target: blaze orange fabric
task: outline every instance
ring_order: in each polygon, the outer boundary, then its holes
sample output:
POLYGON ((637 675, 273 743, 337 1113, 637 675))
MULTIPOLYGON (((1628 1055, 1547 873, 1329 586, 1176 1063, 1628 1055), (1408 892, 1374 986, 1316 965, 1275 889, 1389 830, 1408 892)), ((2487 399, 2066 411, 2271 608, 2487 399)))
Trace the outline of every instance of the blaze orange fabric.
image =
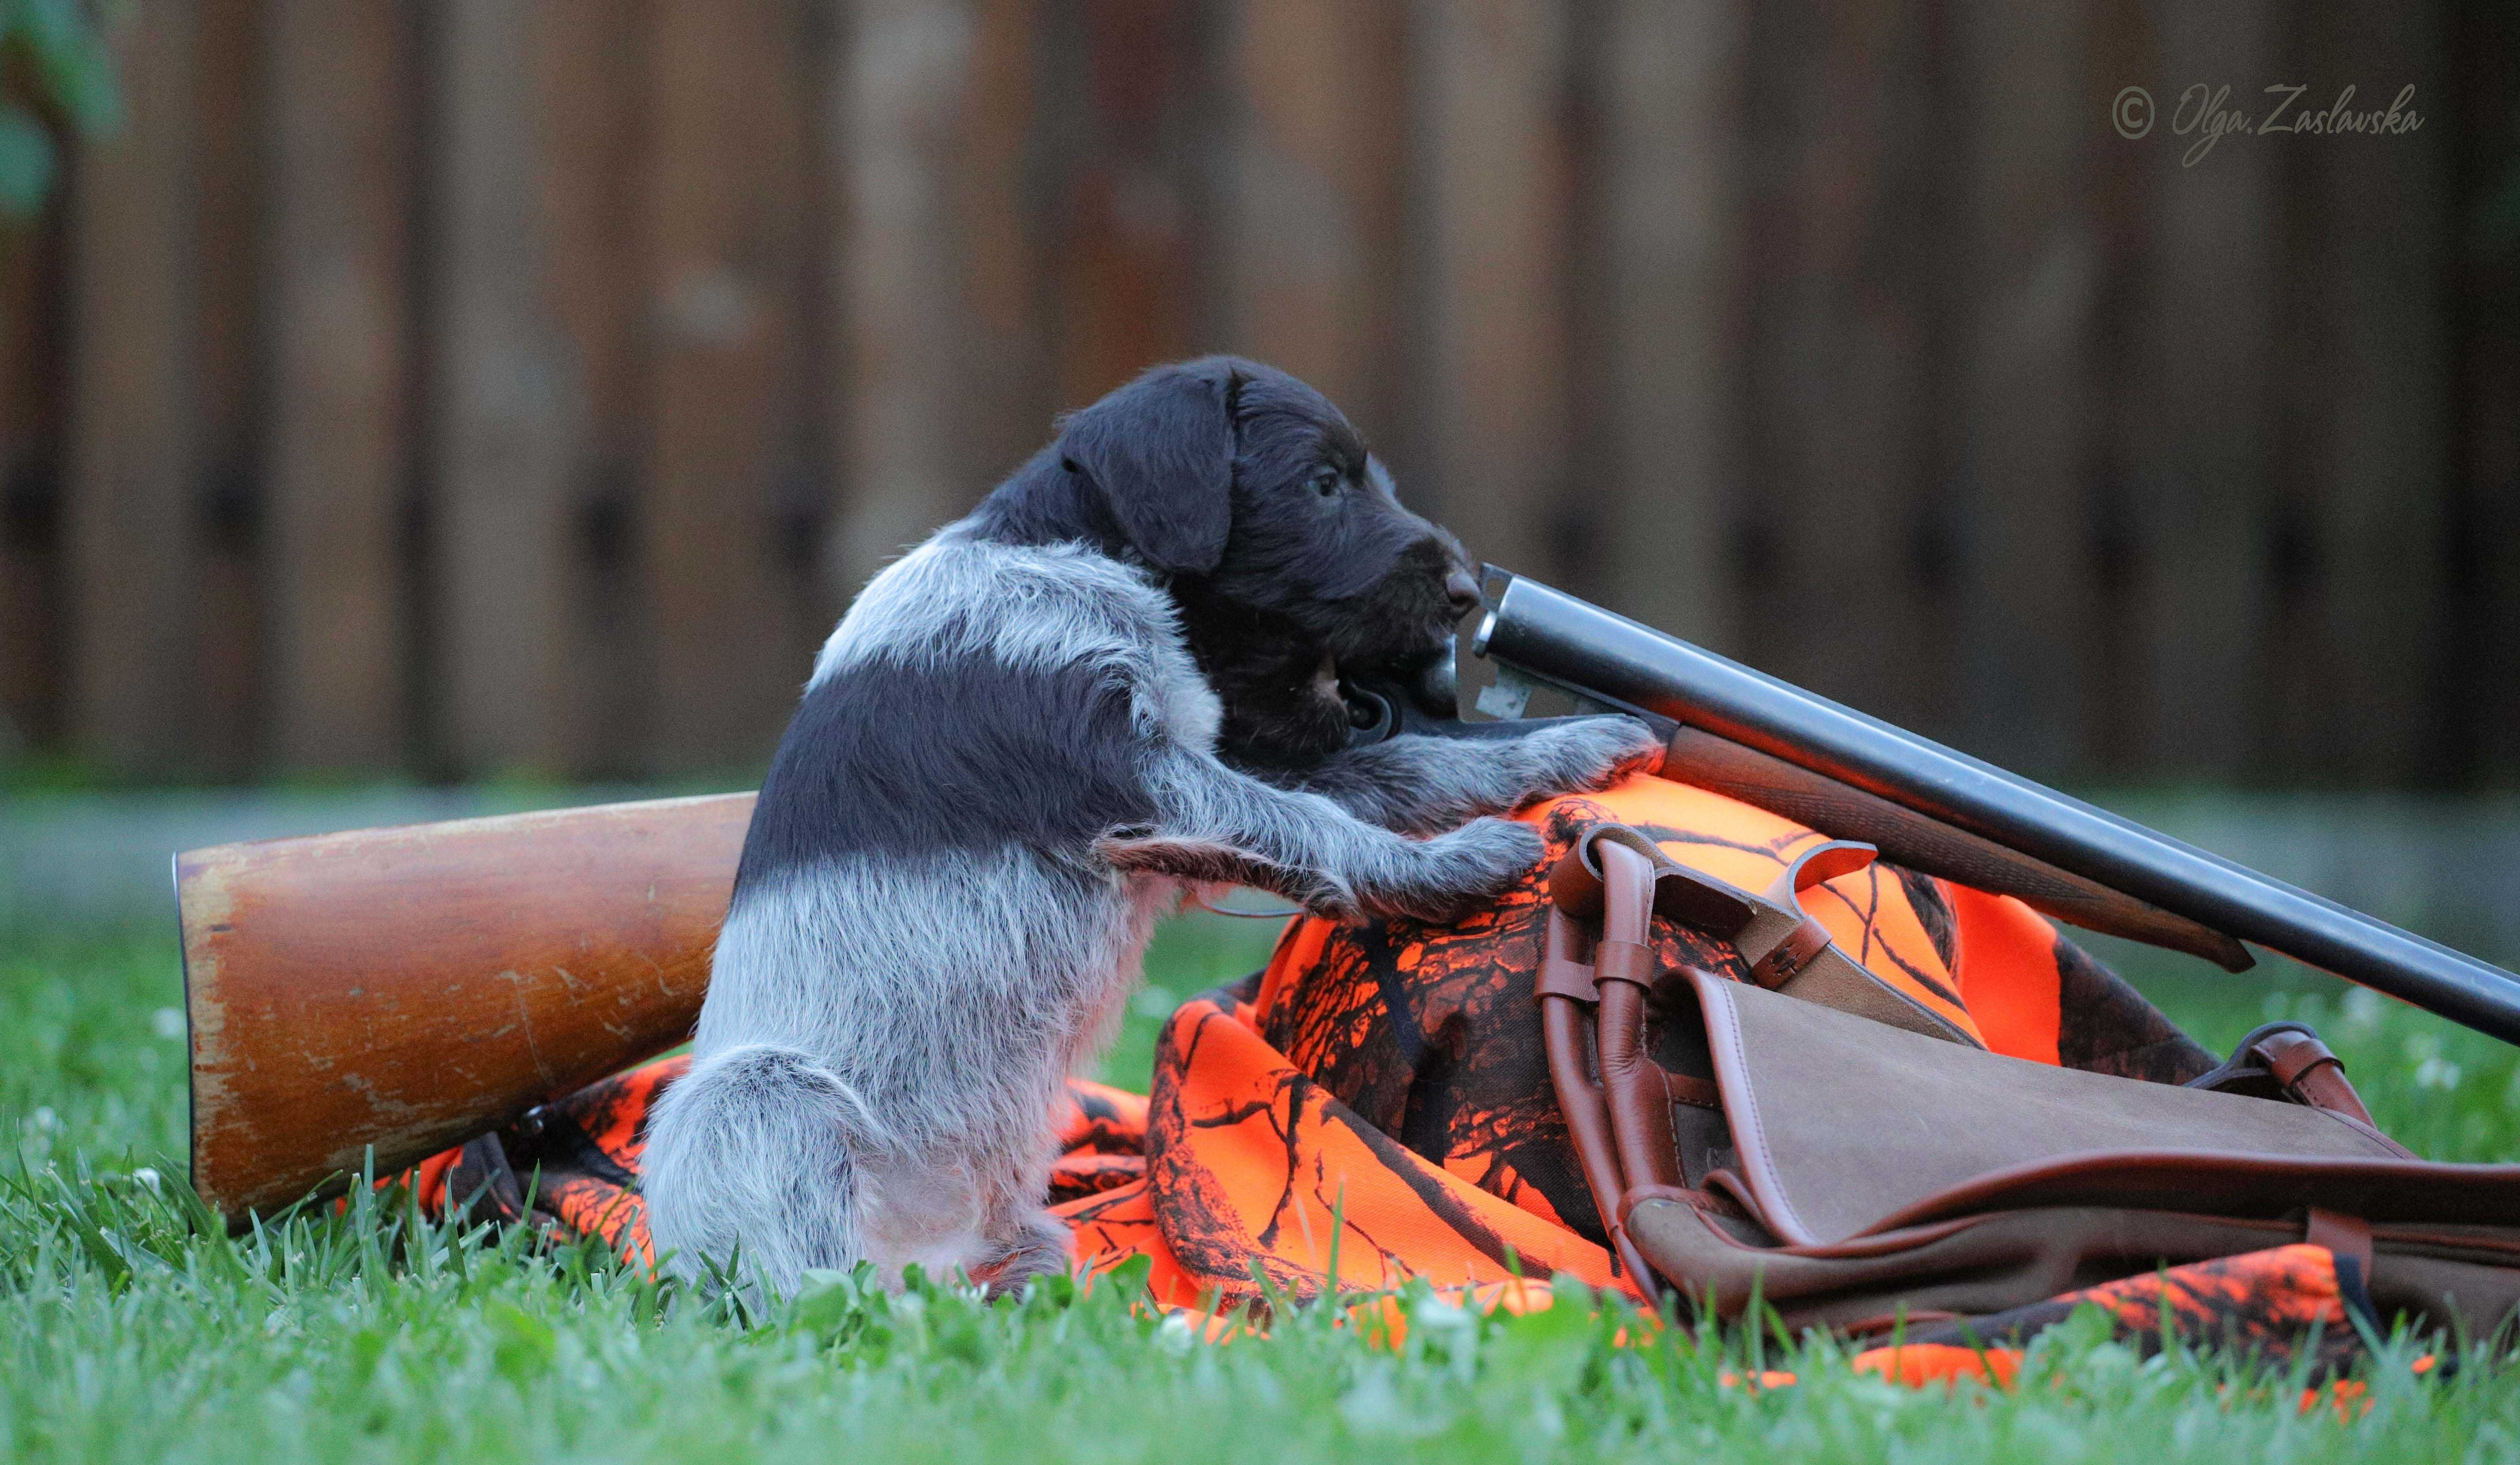
POLYGON ((1852 1367, 1859 1372, 1874 1373, 1917 1389, 1929 1384, 1954 1384, 1963 1380, 1986 1382, 2008 1389, 2016 1378, 2021 1357, 2019 1351, 2006 1348, 1980 1349, 1961 1345, 1932 1343, 1888 1346, 1867 1350, 1853 1358, 1852 1367))
MULTIPOLYGON (((1175 1014, 1159 1046, 1150 1094, 1146 1181, 1062 1206, 1086 1265, 1152 1255, 1156 1296, 1165 1302, 1240 1301, 1255 1293, 1254 1268, 1290 1292, 1391 1286, 1411 1277, 1472 1286, 1565 1270, 1598 1287, 1630 1287, 1612 1265, 1547 1080, 1531 988, 1546 912, 1544 871, 1586 826, 1610 819, 1644 830, 1675 858, 1744 888, 1763 889, 1803 850, 1824 839, 1805 826, 1698 788, 1642 776, 1601 794, 1548 802, 1523 815, 1549 837, 1547 861, 1486 910, 1455 923, 1292 921, 1255 988, 1195 998, 1175 1014)), ((1805 905, 1867 968, 1974 1034, 1956 962, 1951 909, 1935 883, 1877 865, 1805 894, 1805 905)), ((1736 953, 1696 933, 1657 924, 1662 956, 1744 974, 1736 953)))
POLYGON ((1398 1144, 1300 1072, 1259 1036, 1250 1005, 1214 997, 1192 999, 1175 1015, 1164 1039, 1147 1136, 1147 1178, 1058 1209, 1076 1232, 1078 1261, 1098 1269, 1142 1253, 1155 1258, 1150 1286, 1159 1302, 1182 1305, 1248 1299, 1258 1292, 1255 1270, 1277 1287, 1304 1297, 1331 1288, 1376 1290, 1419 1276, 1440 1284, 1490 1284, 1567 1271, 1597 1286, 1613 1286, 1607 1252, 1545 1216, 1490 1193, 1398 1144))
MULTIPOLYGON (((1171 1307, 1237 1307, 1274 1288, 1300 1297, 1425 1279, 1474 1298, 1512 1293, 1563 1271, 1597 1287, 1621 1287, 1549 1081, 1532 991, 1547 910, 1545 871, 1590 824, 1610 820, 1642 829, 1674 859, 1747 889, 1761 890, 1821 833, 1706 790, 1642 775, 1602 793, 1548 801, 1520 816, 1546 836, 1544 860, 1488 908, 1455 922, 1291 920, 1262 973, 1185 1002, 1165 1025, 1146 1096, 1073 1081, 1050 1200, 1074 1234, 1078 1266, 1097 1271, 1145 1256, 1155 1300, 1171 1307)), ((1804 903, 1853 959, 2002 1053, 2176 1082, 2211 1066, 2213 1058, 2020 904, 1878 864, 1805 893, 1804 903)), ((646 1113, 687 1060, 649 1063, 543 1109, 533 1120, 422 1167, 426 1205, 475 1208, 472 1188, 497 1159, 540 1176, 531 1208, 646 1265, 654 1262, 635 1187, 646 1113)), ((1703 933, 1657 919, 1652 938, 1660 960, 1746 978, 1738 953, 1703 933)), ((1907 1378, 1925 1354, 1895 1366, 1907 1378)))
POLYGON ((1956 964, 1965 972, 1963 998, 1978 1022, 1981 1035, 1993 1050, 2052 1065, 2060 1062, 2059 1045, 2061 981, 2054 953, 2058 935, 2050 924, 2017 900, 1947 883, 1942 888, 1954 911, 1956 964))
POLYGON ((2324 1247, 2298 1243, 2138 1274, 2067 1293, 2005 1312, 1911 1329, 1904 1347, 1868 1350, 1854 1365, 1912 1383, 1990 1377, 2008 1386, 2022 1342, 2089 1305, 2106 1313, 2113 1336, 2149 1351, 2171 1336, 2194 1346, 2255 1350, 2272 1362, 2286 1363, 2315 1338, 2317 1367, 2331 1375, 2345 1366, 2361 1347, 2353 1312, 2368 1309, 2341 1279, 2332 1255, 2324 1247))

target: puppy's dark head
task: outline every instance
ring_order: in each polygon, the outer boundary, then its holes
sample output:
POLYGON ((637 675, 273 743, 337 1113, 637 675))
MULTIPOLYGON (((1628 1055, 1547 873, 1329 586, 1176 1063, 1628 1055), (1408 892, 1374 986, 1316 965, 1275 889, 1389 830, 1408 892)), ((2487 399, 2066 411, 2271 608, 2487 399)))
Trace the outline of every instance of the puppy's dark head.
POLYGON ((1057 442, 1006 490, 1000 528, 1019 528, 1021 503, 1054 506, 1108 550, 1161 571, 1182 609, 1191 647, 1225 703, 1225 750, 1251 761, 1297 765, 1335 750, 1348 736, 1349 715, 1336 687, 1340 679, 1411 682, 1450 653, 1453 628, 1478 601, 1475 576, 1457 539, 1399 504, 1389 475, 1337 408, 1311 387, 1284 373, 1243 359, 1213 357, 1156 369, 1062 422, 1057 442))

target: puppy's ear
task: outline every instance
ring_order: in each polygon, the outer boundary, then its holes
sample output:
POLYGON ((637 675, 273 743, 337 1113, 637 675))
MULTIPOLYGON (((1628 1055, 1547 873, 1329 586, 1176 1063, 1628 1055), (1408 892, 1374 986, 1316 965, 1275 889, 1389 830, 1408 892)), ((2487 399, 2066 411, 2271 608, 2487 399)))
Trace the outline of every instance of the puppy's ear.
POLYGON ((1229 398, 1235 383, 1230 370, 1173 367, 1151 372, 1065 420, 1058 445, 1066 466, 1089 476, 1100 489, 1120 531, 1153 564, 1169 573, 1202 574, 1214 570, 1222 558, 1231 525, 1231 482, 1236 444, 1229 398))

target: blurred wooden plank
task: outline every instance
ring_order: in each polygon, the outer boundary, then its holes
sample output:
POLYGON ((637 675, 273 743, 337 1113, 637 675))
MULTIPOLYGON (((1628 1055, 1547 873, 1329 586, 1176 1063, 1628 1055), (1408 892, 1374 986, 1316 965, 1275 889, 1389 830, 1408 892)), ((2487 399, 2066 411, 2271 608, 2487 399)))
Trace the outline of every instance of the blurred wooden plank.
POLYGON ((963 270, 971 331, 962 364, 966 479, 938 515, 959 514, 1045 441, 1057 403, 1044 318, 1043 200, 1037 157, 1045 149, 1038 92, 1042 21, 1033 0, 977 0, 968 92, 962 106, 963 131, 948 173, 961 183, 953 207, 968 252, 963 270))
POLYGON ((536 11, 508 0, 452 0, 434 12, 429 38, 436 88, 430 166, 435 212, 428 299, 433 315, 428 465, 432 512, 428 580, 435 684, 430 688, 441 746, 456 768, 478 776, 518 766, 556 772, 569 766, 573 563, 568 481, 584 416, 562 337, 549 306, 549 282, 577 265, 553 253, 539 196, 550 165, 540 122, 536 11))
POLYGON ((1936 458, 1945 405, 1938 390, 1934 179, 1942 175, 1928 67, 1930 12, 1914 0, 1868 0, 1845 6, 1794 0, 1751 10, 1749 228, 1754 241, 1747 513, 1732 546, 1746 626, 1742 646, 1757 665, 1896 723, 1951 737, 1948 644, 1933 618, 1950 563, 1952 526, 1936 458))
POLYGON ((1190 0, 1083 0, 1048 37, 1051 61, 1045 71, 1062 90, 1045 103, 1060 112, 1070 139, 1058 162, 1060 231, 1050 272, 1056 298, 1053 333, 1058 407, 1084 406, 1149 366, 1191 353, 1197 338, 1193 292, 1194 158, 1186 149, 1197 77, 1190 0))
POLYGON ((1472 555, 1555 583, 1568 583, 1578 556, 1560 533, 1559 512, 1588 513, 1591 506, 1559 505, 1570 489, 1566 465, 1569 185, 1560 109, 1569 60, 1566 17, 1558 8, 1489 0, 1417 6, 1411 82, 1418 92, 1415 170, 1423 210, 1413 231, 1420 251, 1407 465, 1418 498, 1461 535, 1472 555))
POLYGON ((245 777, 260 764, 263 706, 258 539, 262 492, 258 448, 263 402, 257 319, 262 275, 259 244, 263 135, 258 82, 259 0, 199 0, 198 131, 196 135, 197 286, 198 500, 204 543, 198 612, 201 698, 189 714, 203 771, 222 777, 245 777))
POLYGON ((774 509, 807 440, 796 391, 795 293, 805 261, 800 200, 813 181, 806 166, 805 132, 812 123, 800 43, 808 9, 796 0, 658 0, 650 8, 652 81, 645 226, 649 261, 651 422, 640 531, 654 657, 653 758, 662 769, 734 769, 765 762, 788 717, 808 663, 788 658, 793 580, 810 567, 785 558, 774 509))
POLYGON ((1958 37, 1960 202, 1951 258, 1958 287, 1947 292, 1961 355, 1957 393, 1962 442, 1956 482, 1941 488, 1967 528, 1958 562, 1957 736, 1970 752, 2040 777, 2089 776, 2088 694, 2094 673, 2096 598, 2091 538, 2095 422, 2092 331, 2101 274, 2101 252, 2090 216, 2092 151, 2106 142, 2086 111, 2063 101, 2086 94, 2088 17, 2081 8, 1971 0, 1951 12, 1958 37))
POLYGON ((0 231, 0 762, 58 746, 63 733, 63 690, 66 680, 63 455, 67 406, 68 210, 59 195, 39 218, 0 231))
POLYGON ((2235 93, 2278 72, 2278 9, 2265 0, 2214 0, 2150 12, 2159 34, 2157 77, 2128 79, 2155 84, 2155 122, 2144 146, 2144 287, 2130 359, 2113 365, 2135 397, 2116 455, 2128 473, 2138 587, 2131 602, 2140 641, 2137 760, 2147 777, 2236 778, 2250 768, 2256 751, 2259 656, 2268 625, 2267 529, 2277 254, 2281 241, 2273 139, 2227 137, 2190 167, 2182 164, 2195 138, 2172 135, 2182 89, 2197 78, 2228 79, 2235 93))
POLYGON ((410 697, 414 652, 406 560, 415 381, 409 300, 414 17, 404 9, 338 0, 270 0, 264 33, 273 151, 269 178, 270 319, 269 509, 263 538, 270 679, 270 746, 283 767, 326 770, 382 769, 403 765, 416 739, 410 697))
POLYGON ((646 438, 641 190, 646 154, 647 28, 625 22, 618 0, 544 0, 532 10, 526 45, 531 61, 534 223, 540 243, 538 298, 548 317, 558 380, 563 459, 559 472, 570 580, 563 599, 570 632, 562 641, 568 669, 557 695, 555 737, 568 773, 598 778, 632 777, 647 771, 650 721, 654 711, 643 569, 637 552, 643 445, 646 438))
POLYGON ((1245 0, 1228 7, 1220 19, 1225 125, 1217 143, 1223 195, 1214 242, 1223 335, 1230 348, 1292 372, 1322 390, 1372 438, 1392 423, 1397 407, 1407 90, 1393 80, 1406 74, 1407 8, 1400 0, 1245 0))
POLYGON ((2299 718, 2277 718, 2270 733, 2292 733, 2283 771, 2316 779, 2407 783, 2428 771, 2435 750, 2432 698, 2443 627, 2451 347, 2441 287, 2451 245, 2446 120, 2440 14, 2432 9, 2324 0, 2297 12, 2309 60, 2300 79, 2318 79, 2295 110, 2329 106, 2349 78, 2359 82, 2349 108, 2385 110, 2402 86, 2411 86, 2428 125, 2408 135, 2268 139, 2305 144, 2293 164, 2316 227, 2306 233, 2296 313, 2303 329, 2282 356, 2318 369, 2280 373, 2308 457, 2297 490, 2305 494, 2312 654, 2283 669, 2311 678, 2299 718))
MULTIPOLYGON (((2090 349, 2093 373, 2091 497, 2087 504, 2092 604, 2083 735, 2095 777, 2123 781, 2139 777, 2148 737, 2148 640, 2141 614, 2141 538, 2136 518, 2139 490, 2132 459, 2150 393, 2140 377, 2149 297, 2147 217, 2152 154, 2160 143, 2121 138, 2112 132, 2089 160, 2086 205, 2098 257, 2090 349)), ((2156 78, 2160 64, 2148 12, 2139 0, 2096 0, 2087 25, 2087 87, 2111 98, 2138 77, 2156 78)))
POLYGON ((2452 7, 2448 63, 2452 106, 2441 109, 2455 143, 2453 217, 2467 226, 2452 267, 2455 367, 2451 391, 2453 426, 2448 599, 2439 649, 2435 692, 2441 772, 2451 777, 2502 785, 2520 782, 2520 148, 2506 131, 2509 117, 2520 113, 2520 10, 2497 0, 2466 0, 2452 7))
POLYGON ((1722 650, 1738 650, 1743 610, 1734 596, 1733 546, 1725 530, 1738 515, 1743 459, 1744 256, 1750 245, 1743 220, 1745 7, 1740 0, 1615 0, 1599 35, 1597 72, 1603 90, 1600 181, 1603 298, 1598 306, 1608 452, 1603 532, 1598 540, 1608 605, 1640 620, 1722 650))
POLYGON ((2440 649, 2435 692, 2444 772, 2473 785, 2507 786, 2520 781, 2520 282, 2506 275, 2494 309, 2507 334, 2498 340, 2474 342, 2464 366, 2461 406, 2468 417, 2458 496, 2452 503, 2452 625, 2440 649))
POLYGON ((856 0, 850 9, 841 117, 832 155, 848 203, 829 262, 847 333, 836 449, 845 488, 832 558, 838 590, 851 595, 883 563, 968 506, 1046 436, 1049 413, 1036 302, 1039 265, 1024 164, 1034 114, 1030 70, 1037 36, 1034 7, 1022 0, 856 0))
POLYGON ((74 640, 70 665, 71 731, 76 746, 118 769, 152 773, 190 772, 200 767, 191 713, 202 691, 196 617, 202 555, 196 507, 201 413, 197 382, 197 155, 200 5, 168 0, 114 32, 126 114, 118 134, 85 143, 78 152, 72 224, 72 419, 65 527, 68 608, 74 640))

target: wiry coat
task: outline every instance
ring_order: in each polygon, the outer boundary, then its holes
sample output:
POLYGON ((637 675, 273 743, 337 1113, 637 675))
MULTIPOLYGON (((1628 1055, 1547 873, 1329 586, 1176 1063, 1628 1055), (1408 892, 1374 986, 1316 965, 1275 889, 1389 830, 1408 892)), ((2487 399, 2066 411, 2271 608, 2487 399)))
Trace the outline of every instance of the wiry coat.
POLYGON ((1065 1232, 1041 1210, 1061 1079, 1099 1054, 1132 987, 1151 924, 1191 882, 1253 883, 1335 915, 1450 913, 1501 890, 1539 857, 1537 835, 1488 815, 1547 792, 1593 785, 1652 756, 1651 738, 1634 722, 1608 718, 1470 751, 1413 736, 1344 753, 1331 668, 1396 666, 1439 652, 1462 597, 1460 547, 1403 508, 1333 408, 1292 379, 1247 363, 1210 360, 1155 373, 1065 422, 1058 439, 981 507, 875 577, 828 643, 759 797, 697 1036, 694 1068, 659 1103, 650 1129, 645 1181, 652 1237, 686 1276, 716 1268, 782 1292, 807 1267, 967 1268, 1008 1287, 1065 1263, 1065 1232), (1313 563, 1286 562, 1310 532, 1313 563), (1185 606, 1210 630, 1186 632, 1185 606))

